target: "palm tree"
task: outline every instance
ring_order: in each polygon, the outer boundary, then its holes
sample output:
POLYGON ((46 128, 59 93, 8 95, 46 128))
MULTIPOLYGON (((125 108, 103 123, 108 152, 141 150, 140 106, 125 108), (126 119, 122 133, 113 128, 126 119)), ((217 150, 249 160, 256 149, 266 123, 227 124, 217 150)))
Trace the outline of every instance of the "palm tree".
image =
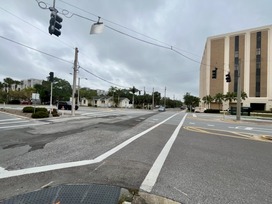
POLYGON ((207 95, 202 98, 202 99, 204 102, 204 104, 208 104, 208 108, 210 109, 210 104, 214 99, 211 95, 207 95))
POLYGON ((241 97, 243 101, 244 100, 248 97, 246 92, 242 91, 241 93, 241 97))
POLYGON ((224 99, 224 95, 221 93, 217 93, 214 98, 214 101, 219 104, 219 109, 221 109, 221 106, 224 99))
POLYGON ((11 88, 11 86, 14 82, 15 81, 11 78, 8 77, 4 79, 4 84, 6 84, 6 86, 8 89, 9 91, 11 88))
POLYGON ((18 85, 22 84, 21 83, 20 81, 16 80, 13 81, 13 82, 15 85, 15 90, 17 90, 18 85))
POLYGON ((231 102, 236 100, 236 97, 234 92, 227 92, 224 96, 224 100, 229 102, 229 106, 231 102))

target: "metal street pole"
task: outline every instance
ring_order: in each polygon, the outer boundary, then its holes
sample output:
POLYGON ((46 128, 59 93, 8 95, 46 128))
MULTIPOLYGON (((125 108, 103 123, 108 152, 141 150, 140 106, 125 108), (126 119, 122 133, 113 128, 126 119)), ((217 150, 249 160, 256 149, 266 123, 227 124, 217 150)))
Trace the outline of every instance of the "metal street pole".
POLYGON ((52 101, 53 87, 53 82, 51 82, 51 87, 50 100, 50 108, 49 115, 52 116, 52 101))
POLYGON ((75 52, 74 67, 73 80, 73 84, 72 99, 72 108, 71 112, 72 116, 75 116, 75 99, 76 87, 77 73, 78 69, 77 71, 78 57, 78 48, 75 48, 75 52))
POLYGON ((239 59, 237 67, 237 101, 236 116, 236 120, 239 121, 240 121, 241 111, 241 87, 240 72, 240 59, 239 59))

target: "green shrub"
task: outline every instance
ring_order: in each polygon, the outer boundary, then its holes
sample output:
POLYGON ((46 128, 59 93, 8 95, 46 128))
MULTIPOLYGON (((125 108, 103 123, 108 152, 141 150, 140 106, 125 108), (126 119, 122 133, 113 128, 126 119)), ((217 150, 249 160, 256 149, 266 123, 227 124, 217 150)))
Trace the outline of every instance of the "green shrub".
POLYGON ((42 111, 38 111, 34 113, 33 112, 31 117, 34 118, 45 118, 49 117, 49 116, 48 112, 42 111))
POLYGON ((35 112, 47 112, 48 111, 47 108, 37 107, 36 109, 35 107, 35 112))
POLYGON ((34 107, 30 106, 26 106, 28 107, 24 107, 23 110, 24 113, 34 113, 34 107))
POLYGON ((206 113, 220 113, 220 110, 216 109, 207 109, 203 112, 206 113))

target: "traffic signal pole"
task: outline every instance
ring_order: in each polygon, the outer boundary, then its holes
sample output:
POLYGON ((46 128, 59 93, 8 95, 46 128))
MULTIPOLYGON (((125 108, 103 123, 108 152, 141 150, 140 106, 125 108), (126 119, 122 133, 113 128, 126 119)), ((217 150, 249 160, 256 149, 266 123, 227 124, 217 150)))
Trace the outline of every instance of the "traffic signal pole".
POLYGON ((73 84, 72 99, 72 108, 71 112, 72 116, 75 116, 75 100, 76 86, 77 74, 78 68, 77 70, 78 58, 78 48, 75 48, 75 52, 74 67, 73 80, 73 84))

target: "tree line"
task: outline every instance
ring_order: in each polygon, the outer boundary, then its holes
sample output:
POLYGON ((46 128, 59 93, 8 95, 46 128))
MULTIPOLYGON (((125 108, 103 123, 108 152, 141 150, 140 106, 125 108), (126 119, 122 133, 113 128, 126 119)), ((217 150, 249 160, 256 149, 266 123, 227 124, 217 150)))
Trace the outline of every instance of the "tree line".
MULTIPOLYGON (((228 101, 229 104, 237 100, 237 93, 235 92, 227 92, 226 94, 218 93, 214 95, 216 96, 207 95, 202 98, 203 102, 208 105, 208 108, 210 108, 210 104, 213 102, 217 103, 218 104, 218 108, 219 110, 223 108, 222 107, 224 101, 228 101)), ((241 99, 244 100, 248 97, 246 93, 243 90, 241 93, 241 99)))
MULTIPOLYGON (((3 80, 3 82, 0 82, 0 103, 10 103, 26 101, 31 101, 32 93, 39 93, 40 97, 40 101, 42 104, 46 104, 50 102, 51 87, 51 83, 48 76, 46 80, 42 80, 42 84, 35 84, 33 88, 30 87, 22 89, 18 89, 19 85, 22 85, 21 81, 18 81, 8 77, 3 80), (13 91, 12 86, 15 86, 13 91)), ((134 87, 126 89, 122 89, 115 87, 110 87, 106 96, 112 97, 115 104, 118 104, 121 98, 128 98, 131 104, 134 98, 134 106, 137 108, 142 108, 148 104, 152 105, 153 98, 152 94, 144 93, 134 87)), ((69 101, 72 94, 72 88, 71 84, 67 81, 58 77, 54 77, 53 82, 53 88, 52 101, 54 105, 58 101, 69 101)), ((165 106, 169 108, 181 107, 184 104, 179 100, 174 100, 168 97, 161 97, 161 93, 155 90, 154 94, 154 106, 165 106)), ((80 88, 79 93, 80 98, 85 98, 91 100, 97 95, 97 91, 86 87, 82 87, 84 88, 80 88)), ((77 94, 74 96, 77 97, 77 94)))

